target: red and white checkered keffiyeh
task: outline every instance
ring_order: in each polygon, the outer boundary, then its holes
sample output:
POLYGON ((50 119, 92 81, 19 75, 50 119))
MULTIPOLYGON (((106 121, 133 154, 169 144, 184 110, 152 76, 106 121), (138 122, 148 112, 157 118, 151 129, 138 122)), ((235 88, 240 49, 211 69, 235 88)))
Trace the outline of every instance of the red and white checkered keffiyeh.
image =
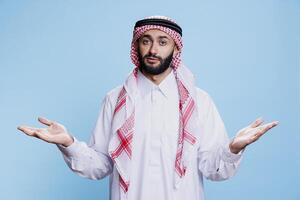
MULTIPOLYGON (((176 78, 179 94, 179 109, 180 113, 179 122, 179 132, 177 152, 174 166, 175 176, 175 187, 185 175, 187 167, 190 148, 195 145, 196 141, 195 133, 197 129, 196 125, 197 113, 195 102, 196 96, 196 89, 194 85, 194 79, 193 75, 181 62, 180 55, 183 45, 181 36, 175 31, 162 26, 152 25, 146 25, 141 27, 136 28, 133 33, 133 37, 131 49, 131 59, 135 66, 135 68, 126 80, 119 94, 114 113, 113 124, 112 122, 113 135, 109 145, 109 152, 111 157, 114 162, 119 174, 120 194, 121 199, 126 199, 130 184, 130 179, 131 167, 130 167, 132 152, 132 141, 134 136, 135 112, 134 104, 137 91, 137 75, 139 63, 137 47, 137 40, 147 31, 153 29, 157 29, 169 34, 172 39, 174 40, 179 52, 176 56, 174 56, 171 64, 176 78)), ((165 17, 159 17, 167 20, 174 21, 165 17)), ((152 18, 158 18, 158 16, 153 16, 152 18)))

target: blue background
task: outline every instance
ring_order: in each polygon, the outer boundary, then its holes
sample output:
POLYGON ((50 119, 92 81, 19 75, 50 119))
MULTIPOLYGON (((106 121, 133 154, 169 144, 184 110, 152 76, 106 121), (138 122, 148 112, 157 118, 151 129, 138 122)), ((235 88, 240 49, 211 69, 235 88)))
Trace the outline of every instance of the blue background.
POLYGON ((162 1, 158 0, 146 1, 137 0, 89 1, 54 0, 38 1, 16 1, 0 0, 0 122, 1 128, 0 199, 40 199, 45 200, 76 199, 108 199, 108 180, 94 181, 82 178, 71 172, 65 164, 57 147, 29 137, 15 129, 20 123, 39 127, 37 116, 44 116, 62 123, 80 140, 88 141, 97 117, 99 106, 105 94, 111 89, 122 83, 133 67, 129 57, 130 44, 134 22, 143 17, 151 15, 166 15, 172 17, 182 26, 184 33, 184 42, 183 59, 197 77, 197 84, 212 96, 224 120, 230 137, 257 117, 263 116, 266 121, 279 120, 281 124, 245 150, 243 162, 236 176, 225 182, 205 182, 206 200, 224 199, 263 200, 267 199, 278 200, 300 200, 300 194, 300 37, 300 0, 279 0, 177 1, 162 1))

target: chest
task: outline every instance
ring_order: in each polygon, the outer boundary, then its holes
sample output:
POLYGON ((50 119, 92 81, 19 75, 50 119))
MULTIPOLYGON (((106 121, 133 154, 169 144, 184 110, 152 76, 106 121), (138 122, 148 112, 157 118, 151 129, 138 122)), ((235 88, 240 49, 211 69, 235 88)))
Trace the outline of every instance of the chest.
POLYGON ((140 96, 137 100, 135 110, 136 114, 135 123, 135 130, 134 135, 133 146, 135 150, 135 156, 140 157, 144 156, 149 155, 149 160, 155 162, 161 162, 157 159, 163 158, 161 157, 169 158, 171 161, 175 159, 177 147, 179 128, 179 98, 176 94, 172 97, 166 97, 161 91, 157 90, 153 90, 148 94, 144 96, 140 96))

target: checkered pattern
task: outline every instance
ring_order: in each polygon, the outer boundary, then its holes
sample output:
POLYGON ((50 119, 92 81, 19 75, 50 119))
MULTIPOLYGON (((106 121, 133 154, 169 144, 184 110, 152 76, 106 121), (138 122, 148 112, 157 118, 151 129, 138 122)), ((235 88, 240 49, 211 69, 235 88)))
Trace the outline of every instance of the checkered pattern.
POLYGON ((126 101, 126 91, 124 87, 123 87, 119 94, 116 106, 114 111, 114 115, 125 105, 126 101))
POLYGON ((179 94, 180 98, 179 102, 180 114, 180 123, 179 127, 180 131, 178 142, 178 146, 177 151, 175 163, 175 169, 180 178, 184 176, 186 171, 186 167, 182 164, 182 161, 183 149, 186 144, 184 143, 187 142, 193 146, 196 142, 196 137, 188 131, 188 126, 189 120, 195 108, 195 103, 193 99, 190 95, 189 92, 183 84, 178 78, 178 76, 176 76, 179 94))
POLYGON ((134 113, 132 113, 132 114, 125 122, 121 128, 117 130, 117 132, 120 142, 119 146, 116 149, 116 150, 111 153, 111 156, 113 160, 120 156, 121 153, 125 152, 129 158, 131 160, 132 150, 131 144, 133 136, 134 118, 134 113))
POLYGON ((120 186, 125 193, 127 193, 127 192, 129 188, 129 181, 127 182, 125 182, 123 178, 119 175, 119 180, 120 186))
MULTIPOLYGON (((157 29, 165 32, 171 36, 178 48, 179 52, 173 59, 172 62, 173 71, 176 78, 180 99, 179 100, 180 119, 179 122, 179 131, 178 144, 175 163, 175 173, 180 179, 185 175, 186 167, 182 160, 185 155, 185 151, 195 144, 197 140, 190 127, 195 121, 190 120, 193 115, 195 108, 195 102, 180 76, 178 76, 178 68, 181 64, 180 54, 183 46, 180 34, 168 28, 154 25, 147 25, 136 28, 133 33, 133 37, 131 49, 131 57, 132 61, 136 67, 126 81, 123 88, 120 91, 114 112, 114 119, 126 119, 121 124, 120 128, 116 130, 117 137, 113 137, 113 150, 109 152, 111 157, 115 163, 119 173, 119 182, 122 195, 125 199, 129 188, 130 182, 130 163, 132 152, 132 142, 134 135, 134 124, 135 118, 134 109, 128 118, 124 117, 118 118, 122 115, 127 115, 126 107, 130 108, 135 106, 133 104, 127 101, 130 92, 127 91, 128 88, 132 90, 137 90, 137 75, 139 64, 137 48, 137 41, 142 35, 145 32, 152 29, 157 29)), ((160 18, 155 16, 149 18, 160 18)))
MULTIPOLYGON (((132 145, 131 145, 133 137, 134 119, 135 114, 133 112, 128 119, 126 119, 122 126, 115 132, 117 132, 119 144, 118 145, 114 150, 109 153, 111 157, 116 164, 122 162, 121 160, 127 159, 125 157, 129 158, 129 161, 131 159, 132 151, 132 145), (118 160, 120 158, 120 162, 118 162, 118 160)), ((127 97, 127 93, 125 87, 122 87, 118 97, 114 112, 114 118, 118 118, 118 115, 122 115, 122 109, 125 110, 126 101, 127 97)), ((123 178, 120 173, 119 178, 119 184, 122 189, 125 193, 128 191, 129 185, 129 180, 125 180, 125 177, 123 178)), ((136 80, 137 72, 134 71, 134 76, 136 80)))
MULTIPOLYGON (((131 45, 131 59, 134 65, 137 67, 140 65, 138 55, 138 46, 137 41, 146 31, 154 29, 160 30, 168 34, 174 41, 178 49, 178 52, 173 58, 171 65, 174 69, 177 69, 181 62, 181 58, 180 57, 183 46, 182 38, 180 34, 173 30, 162 26, 154 25, 146 25, 141 27, 137 27, 133 32, 133 37, 131 45)), ((176 23, 175 21, 169 18, 162 16, 152 16, 150 17, 145 18, 147 19, 152 18, 156 18, 165 19, 173 22, 176 23)))

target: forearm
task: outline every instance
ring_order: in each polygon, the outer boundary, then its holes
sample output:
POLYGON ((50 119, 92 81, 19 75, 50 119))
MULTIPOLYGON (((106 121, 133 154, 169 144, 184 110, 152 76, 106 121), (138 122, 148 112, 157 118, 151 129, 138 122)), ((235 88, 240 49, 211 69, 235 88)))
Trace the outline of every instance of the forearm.
POLYGON ((228 179, 233 176, 236 172, 242 158, 242 152, 238 153, 240 154, 235 154, 231 152, 230 153, 229 144, 227 144, 214 149, 216 150, 207 151, 203 151, 198 153, 199 160, 199 164, 198 166, 204 177, 211 180, 216 181, 220 181, 228 179))
POLYGON ((81 142, 74 138, 74 143, 67 147, 61 145, 57 145, 59 149, 62 153, 66 163, 72 171, 81 176, 86 178, 93 179, 101 179, 103 178, 112 172, 112 162, 108 155, 102 152, 98 152, 93 148, 89 146, 84 142, 81 142))

